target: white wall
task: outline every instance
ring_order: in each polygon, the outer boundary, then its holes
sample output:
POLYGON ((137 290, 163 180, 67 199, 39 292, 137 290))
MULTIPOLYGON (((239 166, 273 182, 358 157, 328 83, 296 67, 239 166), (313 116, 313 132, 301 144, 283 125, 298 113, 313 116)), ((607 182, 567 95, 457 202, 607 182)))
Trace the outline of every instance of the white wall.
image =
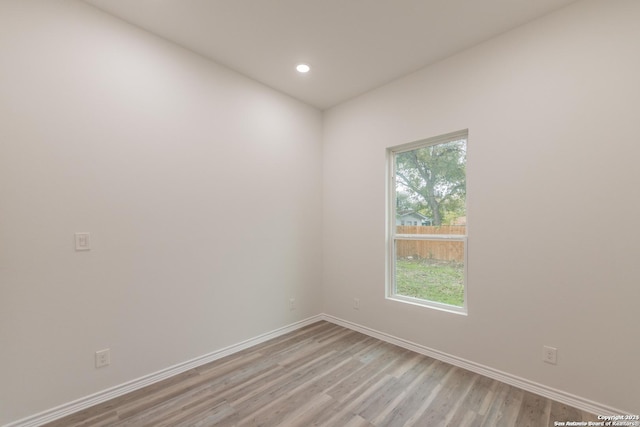
POLYGON ((631 413, 640 413, 638 306, 640 299, 639 227, 635 224, 640 217, 638 128, 640 91, 640 3, 635 0, 595 1, 580 2, 326 112, 324 132, 324 275, 325 309, 327 313, 480 364, 631 413), (469 236, 468 317, 385 300, 385 148, 468 128, 468 206, 469 236), (542 345, 558 347, 558 366, 542 363, 542 345), (344 219, 343 211, 368 212, 357 225, 344 219), (360 298, 360 310, 352 310, 353 297, 360 298))
POLYGON ((0 8, 0 425, 231 345, 321 312, 321 145, 322 113, 76 1, 2 0, 0 8), (92 251, 74 252, 72 235, 77 231, 91 231, 92 251), (112 351, 112 366, 95 370, 93 352, 107 347, 112 351), (288 297, 297 299, 297 310, 289 312, 288 297))

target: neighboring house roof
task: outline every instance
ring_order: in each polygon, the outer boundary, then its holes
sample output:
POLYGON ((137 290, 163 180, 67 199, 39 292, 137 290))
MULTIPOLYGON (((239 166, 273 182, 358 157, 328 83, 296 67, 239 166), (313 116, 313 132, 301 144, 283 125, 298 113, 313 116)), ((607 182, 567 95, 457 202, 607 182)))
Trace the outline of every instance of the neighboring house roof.
POLYGON ((457 218, 456 219, 456 220, 451 223, 451 225, 460 226, 465 226, 466 224, 466 216, 462 216, 457 218))
POLYGON ((414 217, 418 217, 424 220, 430 220, 430 218, 417 212, 413 211, 402 211, 404 212, 399 212, 395 215, 399 218, 401 218, 409 216, 414 217))

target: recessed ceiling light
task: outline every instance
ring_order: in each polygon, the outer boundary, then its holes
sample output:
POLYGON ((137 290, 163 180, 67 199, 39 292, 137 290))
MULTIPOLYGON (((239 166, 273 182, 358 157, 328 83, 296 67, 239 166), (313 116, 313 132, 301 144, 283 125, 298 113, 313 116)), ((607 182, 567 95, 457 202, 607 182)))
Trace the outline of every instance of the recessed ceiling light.
POLYGON ((305 64, 299 64, 296 66, 296 70, 301 73, 306 73, 310 71, 310 69, 309 65, 305 64))

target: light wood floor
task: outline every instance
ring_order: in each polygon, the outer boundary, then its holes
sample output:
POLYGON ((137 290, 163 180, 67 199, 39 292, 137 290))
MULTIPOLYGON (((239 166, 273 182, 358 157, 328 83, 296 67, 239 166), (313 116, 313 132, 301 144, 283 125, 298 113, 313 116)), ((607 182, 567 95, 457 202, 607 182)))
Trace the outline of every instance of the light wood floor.
POLYGON ((46 425, 50 427, 97 426, 317 426, 344 427, 377 426, 553 426, 553 421, 596 421, 595 416, 474 373, 398 347, 327 322, 318 322, 296 331, 59 420, 46 425))

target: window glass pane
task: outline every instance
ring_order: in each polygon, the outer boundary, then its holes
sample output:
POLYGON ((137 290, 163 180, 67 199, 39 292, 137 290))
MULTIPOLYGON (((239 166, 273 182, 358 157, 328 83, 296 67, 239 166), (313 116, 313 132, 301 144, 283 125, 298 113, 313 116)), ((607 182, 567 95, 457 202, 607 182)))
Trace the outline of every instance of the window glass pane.
POLYGON ((414 234, 466 234, 466 138, 427 146, 412 150, 396 153, 395 158, 395 208, 397 233, 414 234), (446 230, 436 231, 422 227, 442 227, 444 226, 452 227, 446 230), (399 227, 403 224, 415 224, 410 227, 399 227))
POLYGON ((390 225, 390 242, 392 246, 390 254, 389 296, 411 298, 412 302, 435 306, 447 305, 456 311, 466 311, 465 294, 465 268, 467 224, 466 197, 466 159, 467 137, 466 132, 451 134, 429 139, 422 142, 390 149, 392 155, 390 159, 392 203, 389 207, 393 221, 390 225))
POLYGON ((395 254, 395 294, 403 296, 412 297, 460 307, 464 307, 464 241, 428 240, 397 240, 395 254))

